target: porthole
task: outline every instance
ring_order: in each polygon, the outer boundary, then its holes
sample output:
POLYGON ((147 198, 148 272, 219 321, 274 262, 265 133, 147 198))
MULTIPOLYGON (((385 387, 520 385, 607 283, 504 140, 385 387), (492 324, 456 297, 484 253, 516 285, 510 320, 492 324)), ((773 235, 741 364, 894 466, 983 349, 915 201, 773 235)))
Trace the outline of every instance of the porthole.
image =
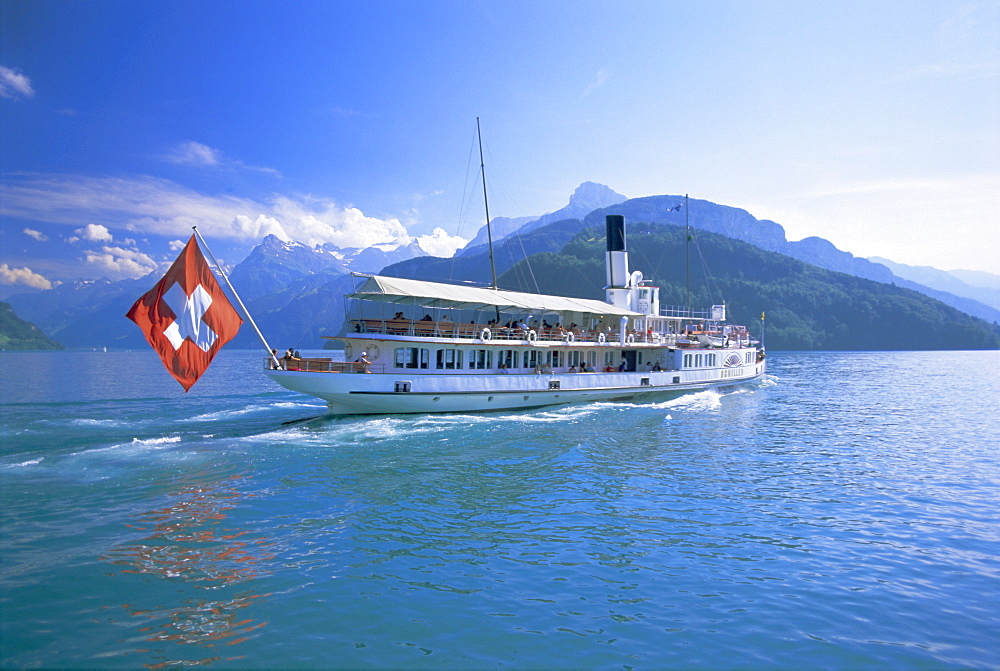
POLYGON ((494 398, 493 396, 489 396, 487 400, 489 401, 487 402, 492 402, 494 398))
POLYGON ((436 402, 440 400, 440 397, 434 397, 433 396, 432 401, 436 402))

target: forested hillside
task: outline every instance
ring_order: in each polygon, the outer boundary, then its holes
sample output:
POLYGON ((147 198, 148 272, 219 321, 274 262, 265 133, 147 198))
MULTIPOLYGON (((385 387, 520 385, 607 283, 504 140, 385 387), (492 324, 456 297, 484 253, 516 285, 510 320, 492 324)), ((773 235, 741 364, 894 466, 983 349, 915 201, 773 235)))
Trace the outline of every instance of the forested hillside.
MULTIPOLYGON (((970 316, 914 291, 827 270, 723 236, 699 230, 690 247, 691 306, 700 307, 726 302, 731 322, 748 324, 752 332, 759 335, 761 312, 766 313, 766 346, 771 349, 798 350, 915 350, 1000 348, 1000 327, 970 316)), ((602 299, 605 280, 604 231, 585 229, 557 253, 537 254, 511 268, 499 278, 502 289, 534 290, 521 279, 532 274, 545 293, 602 299)), ((684 228, 630 223, 628 234, 629 265, 661 288, 661 305, 685 305, 686 299, 684 228)))
POLYGON ((0 301, 0 349, 9 350, 54 350, 65 349, 62 345, 50 339, 39 329, 35 325, 20 319, 14 312, 10 304, 0 301))

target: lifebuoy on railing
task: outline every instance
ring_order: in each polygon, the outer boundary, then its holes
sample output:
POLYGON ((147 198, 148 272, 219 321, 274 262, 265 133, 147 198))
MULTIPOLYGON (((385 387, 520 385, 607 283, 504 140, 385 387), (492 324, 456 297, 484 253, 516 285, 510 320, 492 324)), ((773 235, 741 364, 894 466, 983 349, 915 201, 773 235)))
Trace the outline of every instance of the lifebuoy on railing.
POLYGON ((526 338, 528 342, 535 342, 537 339, 537 334, 535 330, 528 330, 526 338))
POLYGON ((481 340, 485 341, 489 341, 492 337, 492 331, 488 328, 483 328, 480 335, 481 340))
POLYGON ((635 340, 634 334, 628 334, 626 337, 626 343, 629 344, 634 344, 635 340))
POLYGON ((604 344, 606 341, 606 335, 602 332, 598 334, 597 342, 600 344, 604 344))
POLYGON ((575 337, 574 333, 570 332, 567 332, 563 334, 563 338, 564 342, 571 343, 575 342, 575 337))

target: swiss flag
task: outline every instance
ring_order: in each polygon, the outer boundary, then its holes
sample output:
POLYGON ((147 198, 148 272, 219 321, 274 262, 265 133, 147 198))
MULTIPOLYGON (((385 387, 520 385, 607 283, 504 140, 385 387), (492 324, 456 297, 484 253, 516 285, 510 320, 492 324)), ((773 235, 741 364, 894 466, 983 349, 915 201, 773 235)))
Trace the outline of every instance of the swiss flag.
POLYGON ((167 371, 188 391, 205 371, 218 351, 238 333, 242 320, 228 300, 213 275, 193 234, 182 252, 159 282, 135 302, 126 316, 138 325, 149 343, 160 356, 167 371))

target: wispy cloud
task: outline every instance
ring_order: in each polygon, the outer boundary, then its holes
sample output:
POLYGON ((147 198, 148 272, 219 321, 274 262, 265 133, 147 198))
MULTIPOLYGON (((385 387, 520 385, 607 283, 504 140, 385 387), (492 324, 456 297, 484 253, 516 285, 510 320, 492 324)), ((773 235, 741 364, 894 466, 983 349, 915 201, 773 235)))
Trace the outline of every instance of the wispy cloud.
POLYGON ((35 92, 28 77, 18 70, 10 68, 4 66, 0 66, 0 96, 14 100, 19 100, 33 97, 35 92))
POLYGON ((39 242, 46 242, 49 238, 43 233, 39 231, 25 227, 21 232, 39 242))
POLYGON ((218 151, 204 144, 192 141, 187 141, 173 148, 164 155, 164 159, 171 163, 175 164, 201 167, 206 166, 216 166, 220 163, 218 151))
POLYGON ((88 233, 93 241, 111 241, 100 234, 118 229, 137 233, 187 238, 195 224, 207 234, 252 243, 271 233, 284 240, 296 240, 312 245, 330 242, 342 247, 366 247, 380 243, 409 244, 413 239, 397 218, 383 219, 367 216, 359 208, 340 205, 328 199, 299 195, 275 195, 260 201, 244 198, 205 195, 185 188, 167 180, 150 177, 129 178, 23 174, 6 176, 0 184, 0 215, 25 220, 73 226, 78 237, 88 233))
POLYGON ((280 177, 280 172, 272 168, 251 166, 239 160, 227 157, 219 150, 195 141, 186 141, 172 148, 161 156, 163 160, 178 165, 197 167, 229 169, 231 170, 257 172, 280 177))
POLYGON ((87 252, 84 257, 85 262, 100 270, 102 274, 110 279, 130 279, 142 277, 154 271, 158 264, 148 255, 137 250, 120 247, 103 246, 100 250, 87 252))
POLYGON ((53 283, 43 276, 33 271, 26 267, 18 268, 11 268, 5 263, 0 264, 0 284, 23 284, 30 287, 47 290, 52 288, 53 283))
POLYGON ((584 98, 590 95, 595 91, 603 86, 607 81, 611 73, 605 67, 598 70, 594 79, 585 89, 580 98, 584 98))

